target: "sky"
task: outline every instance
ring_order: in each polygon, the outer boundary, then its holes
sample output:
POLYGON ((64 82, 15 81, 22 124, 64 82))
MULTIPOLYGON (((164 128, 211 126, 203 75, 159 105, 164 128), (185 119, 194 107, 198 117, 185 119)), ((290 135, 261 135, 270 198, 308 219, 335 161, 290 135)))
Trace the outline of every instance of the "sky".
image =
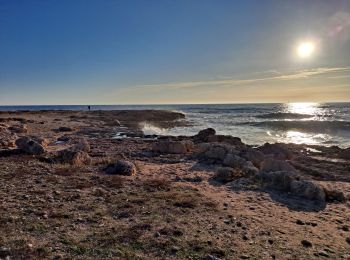
POLYGON ((350 0, 263 0, 226 1, 222 0, 126 0, 0 0, 0 105, 89 104, 152 104, 217 103, 312 102, 350 101, 350 0), (313 52, 307 57, 299 57, 298 48, 304 42, 313 44, 313 52))

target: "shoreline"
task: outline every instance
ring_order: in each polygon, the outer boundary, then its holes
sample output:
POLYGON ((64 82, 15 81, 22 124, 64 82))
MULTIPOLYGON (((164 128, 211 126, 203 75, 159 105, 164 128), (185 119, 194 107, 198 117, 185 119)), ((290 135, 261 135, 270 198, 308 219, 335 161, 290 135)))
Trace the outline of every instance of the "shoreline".
POLYGON ((171 127, 177 124, 183 124, 184 115, 176 112, 156 110, 110 111, 60 111, 0 112, 0 201, 0 230, 4 236, 0 239, 0 257, 23 258, 50 258, 61 259, 70 258, 93 259, 127 258, 144 259, 213 259, 286 258, 309 259, 320 257, 344 258, 350 257, 350 201, 350 150, 333 147, 317 146, 321 153, 307 150, 305 145, 289 144, 266 144, 255 147, 245 144, 237 137, 216 134, 214 129, 207 129, 194 136, 155 136, 151 138, 136 138, 140 133, 139 123, 146 122, 163 127, 171 127), (131 138, 113 139, 118 129, 124 130, 131 138))

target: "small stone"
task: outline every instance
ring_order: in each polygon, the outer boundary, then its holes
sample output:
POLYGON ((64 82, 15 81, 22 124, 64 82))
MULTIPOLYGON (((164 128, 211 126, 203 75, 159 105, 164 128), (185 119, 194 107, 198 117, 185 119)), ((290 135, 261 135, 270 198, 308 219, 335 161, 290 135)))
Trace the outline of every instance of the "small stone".
POLYGON ((271 244, 275 243, 274 242, 272 239, 268 239, 268 243, 271 244))
POLYGON ((306 240, 302 240, 301 243, 303 246, 307 248, 312 247, 312 243, 310 241, 306 240))
POLYGON ((153 235, 156 237, 160 237, 161 236, 160 232, 157 232, 153 235))
POLYGON ((250 238, 247 237, 247 235, 243 235, 242 239, 246 241, 250 238))
POLYGON ((329 254, 328 253, 324 251, 321 251, 316 253, 313 255, 318 256, 329 257, 329 254))
POLYGON ((347 237, 346 240, 347 243, 350 244, 350 237, 347 237))
POLYGON ((349 231, 349 226, 345 225, 344 225, 340 228, 344 231, 349 231))
POLYGON ((249 259, 250 257, 246 255, 242 255, 241 254, 240 259, 249 259))
POLYGON ((299 219, 297 221, 296 219, 296 224, 301 225, 305 225, 305 222, 299 219))
POLYGON ((171 249, 171 253, 174 254, 176 254, 179 250, 179 248, 175 246, 174 245, 171 249))

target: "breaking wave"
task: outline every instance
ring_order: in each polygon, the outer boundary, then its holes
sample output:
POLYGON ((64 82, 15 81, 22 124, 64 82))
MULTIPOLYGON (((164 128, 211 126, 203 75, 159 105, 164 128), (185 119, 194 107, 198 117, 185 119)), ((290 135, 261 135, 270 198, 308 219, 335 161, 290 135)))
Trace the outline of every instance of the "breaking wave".
POLYGON ((311 118, 315 116, 313 115, 306 114, 294 113, 286 113, 278 112, 276 113, 271 113, 259 115, 255 116, 258 118, 267 119, 300 119, 311 118))

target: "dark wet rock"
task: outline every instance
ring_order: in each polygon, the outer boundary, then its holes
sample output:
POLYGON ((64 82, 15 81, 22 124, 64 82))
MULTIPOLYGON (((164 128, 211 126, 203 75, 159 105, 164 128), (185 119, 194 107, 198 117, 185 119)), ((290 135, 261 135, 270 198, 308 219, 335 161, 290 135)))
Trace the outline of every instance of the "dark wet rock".
POLYGON ((132 162, 124 160, 120 160, 113 164, 109 164, 105 169, 105 172, 108 174, 114 174, 119 175, 130 176, 135 175, 137 171, 136 167, 132 162))
POLYGON ((22 137, 18 139, 17 138, 16 143, 17 147, 24 152, 28 154, 35 155, 40 155, 46 152, 43 146, 34 140, 29 137, 22 137))
POLYGON ((265 143, 264 145, 259 147, 258 150, 262 152, 263 154, 268 155, 272 155, 274 159, 283 160, 285 160, 292 159, 293 155, 292 151, 288 149, 288 144, 277 143, 273 144, 265 143))
POLYGON ((348 149, 342 149, 339 153, 339 157, 343 159, 350 159, 350 148, 346 148, 348 149))
POLYGON ((324 202, 326 197, 325 193, 323 188, 315 183, 305 180, 297 181, 299 180, 295 180, 291 182, 290 187, 291 193, 298 196, 306 199, 319 201, 324 202))
POLYGON ((162 153, 177 154, 184 154, 190 152, 194 149, 194 145, 192 141, 185 140, 181 141, 172 141, 168 140, 170 141, 161 141, 153 143, 152 148, 154 152, 162 153))
POLYGON ((68 132, 73 131, 73 129, 69 127, 59 127, 58 130, 60 132, 68 132))
POLYGON ((59 138, 58 136, 57 141, 66 142, 70 140, 70 137, 66 135, 60 137, 59 138))
MULTIPOLYGON (((0 248, 0 257, 3 258, 7 259, 7 257, 11 254, 11 250, 9 248, 2 246, 0 248)), ((9 257, 8 259, 10 259, 9 257)))
POLYGON ((281 171, 292 172, 296 172, 296 169, 287 162, 282 160, 278 160, 270 158, 268 158, 261 162, 260 170, 263 172, 274 172, 281 171))
POLYGON ((231 136, 229 135, 213 135, 215 136, 211 136, 208 138, 208 142, 213 142, 224 143, 232 145, 240 146, 244 145, 241 140, 240 138, 231 136))
POLYGON ((69 148, 59 152, 57 158, 56 158, 59 162, 63 163, 67 163, 73 165, 79 166, 80 165, 86 165, 91 164, 92 160, 88 153, 87 153, 83 151, 71 150, 73 149, 69 148))
POLYGON ((324 189, 326 200, 328 202, 345 202, 346 200, 345 194, 340 190, 333 189, 324 187, 323 189, 324 189))
POLYGON ((193 136, 194 141, 197 142, 209 142, 210 137, 214 136, 216 133, 215 129, 211 128, 206 128, 208 129, 201 130, 197 135, 193 136))

